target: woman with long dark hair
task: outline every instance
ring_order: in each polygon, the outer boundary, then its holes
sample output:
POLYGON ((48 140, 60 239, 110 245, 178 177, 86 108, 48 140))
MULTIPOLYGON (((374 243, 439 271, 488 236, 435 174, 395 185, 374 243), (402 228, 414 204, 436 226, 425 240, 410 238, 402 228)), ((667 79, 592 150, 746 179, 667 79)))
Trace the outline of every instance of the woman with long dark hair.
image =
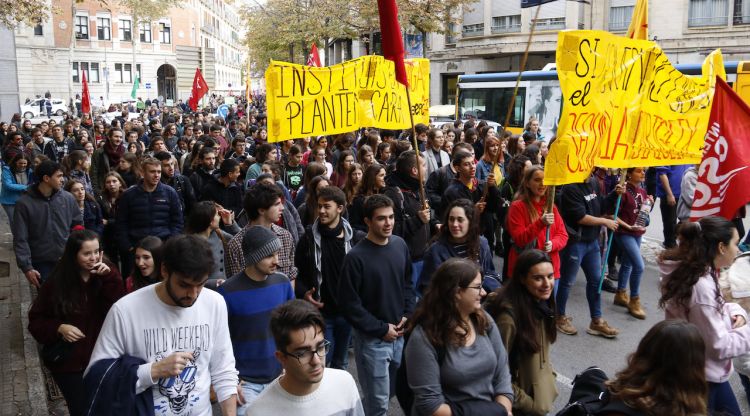
POLYGON ((552 410, 554 401, 558 393, 556 386, 556 376, 549 360, 550 354, 550 345, 555 342, 557 335, 555 320, 554 288, 555 276, 552 261, 548 254, 539 250, 531 249, 524 252, 518 257, 510 282, 496 292, 488 296, 488 300, 485 306, 488 312, 496 321, 506 349, 510 358, 509 363, 515 394, 513 407, 514 415, 523 415, 544 416, 552 410))
POLYGON ((364 172, 361 185, 357 193, 354 197, 350 205, 347 209, 349 222, 353 229, 367 232, 367 226, 364 221, 364 202, 367 197, 372 195, 381 193, 385 186, 386 169, 384 165, 374 164, 367 168, 364 172))
POLYGON ((216 279, 225 280, 227 277, 225 273, 224 262, 225 254, 224 250, 227 243, 241 229, 234 220, 234 213, 224 208, 212 201, 201 201, 194 206, 186 220, 185 229, 186 234, 195 234, 207 239, 212 251, 214 260, 214 269, 209 275, 209 279, 216 279), (222 230, 220 226, 222 222, 224 223, 229 232, 222 230))
POLYGON ((46 365, 63 394, 71 416, 86 415, 86 393, 83 383, 83 375, 105 318, 111 306, 124 294, 122 281, 118 270, 104 258, 96 234, 90 230, 72 231, 66 243, 64 253, 46 282, 41 288, 29 312, 29 330, 36 340, 44 345, 42 355, 46 365))
MULTIPOLYGON (((111 171, 104 177, 104 187, 96 198, 102 212, 104 226, 101 238, 104 252, 110 260, 117 265, 121 259, 126 257, 121 255, 120 250, 115 237, 115 227, 117 203, 121 196, 127 188, 125 181, 116 171, 111 171)), ((120 264, 120 270, 123 275, 129 275, 131 265, 120 264)))
POLYGON ((725 302, 718 284, 719 273, 722 268, 731 266, 738 252, 739 235, 733 223, 721 217, 707 216, 696 222, 682 223, 679 234, 680 244, 675 248, 664 251, 659 258, 659 265, 662 278, 659 306, 665 309, 665 319, 683 319, 695 324, 703 335, 706 347, 705 373, 709 388, 708 409, 710 413, 721 412, 725 414, 739 416, 740 409, 728 380, 732 371, 731 358, 750 352, 750 328, 747 324, 747 315, 738 304, 725 302))
POLYGON ((347 174, 355 162, 355 158, 354 154, 350 149, 341 151, 334 170, 330 176, 331 185, 336 186, 342 189, 346 183, 347 174))
POLYGON ((421 415, 450 414, 472 414, 495 415, 511 413, 513 393, 507 359, 507 354, 502 342, 501 335, 494 321, 482 308, 481 303, 484 293, 480 268, 473 260, 453 258, 443 263, 432 278, 424 297, 409 322, 410 337, 405 348, 405 354, 408 383, 414 394, 412 414, 421 415))
POLYGON ((354 198, 358 193, 362 185, 363 179, 364 170, 361 164, 357 163, 354 163, 349 170, 347 177, 346 183, 343 189, 347 199, 347 206, 351 204, 354 198))
POLYGON ((628 357, 627 367, 617 373, 615 378, 606 382, 609 394, 610 404, 619 404, 649 416, 689 416, 709 414, 706 401, 708 393, 705 370, 706 356, 706 344, 699 329, 691 323, 680 320, 665 320, 654 325, 641 340, 635 352, 628 357))
MULTIPOLYGON (((480 265, 483 277, 496 278, 496 273, 492 259, 492 254, 487 239, 480 234, 480 218, 473 202, 467 199, 457 199, 447 206, 444 215, 443 224, 434 241, 426 251, 423 258, 423 266, 418 285, 418 292, 423 293, 427 288, 434 272, 438 269, 441 264, 450 258, 456 257, 468 259, 480 265)), ((499 285, 499 281, 492 285, 485 281, 493 289, 499 285)))
POLYGON ((153 236, 148 236, 139 241, 134 250, 134 265, 132 274, 126 280, 126 292, 130 293, 141 288, 160 282, 162 278, 160 270, 160 250, 163 244, 160 238, 153 236))
POLYGON ((83 183, 75 179, 69 179, 65 184, 64 189, 73 195, 82 214, 84 227, 95 232, 100 236, 103 234, 104 225, 102 212, 100 207, 93 195, 87 192, 83 183))

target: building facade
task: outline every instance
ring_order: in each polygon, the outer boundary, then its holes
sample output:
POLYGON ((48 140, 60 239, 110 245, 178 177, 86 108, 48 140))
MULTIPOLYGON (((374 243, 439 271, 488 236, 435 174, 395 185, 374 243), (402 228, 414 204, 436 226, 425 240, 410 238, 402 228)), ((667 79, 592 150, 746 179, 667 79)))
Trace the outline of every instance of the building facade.
POLYGON ((54 5, 60 11, 45 22, 33 27, 21 26, 15 30, 18 94, 22 102, 50 92, 53 97, 67 100, 81 93, 83 72, 86 76, 93 104, 119 103, 130 100, 136 77, 140 80, 136 95, 144 99, 161 97, 166 102, 189 98, 196 69, 200 67, 212 93, 227 93, 234 85, 236 90, 242 89, 242 64, 244 57, 241 52, 239 22, 236 10, 222 0, 188 0, 169 10, 164 17, 154 21, 135 24, 131 11, 117 7, 117 2, 106 5, 94 0, 79 3, 69 0, 55 0, 54 5))
MULTIPOLYGON (((453 27, 449 35, 430 34, 426 56, 431 60, 431 105, 455 103, 457 76, 465 74, 518 71, 527 44, 532 21, 536 17, 535 30, 529 50, 526 69, 542 69, 546 64, 554 63, 558 31, 566 29, 586 29, 603 30, 623 35, 627 30, 636 0, 589 0, 585 2, 558 0, 542 5, 537 16, 536 7, 520 9, 520 1, 492 0, 481 0, 461 10, 462 23, 453 27)), ((750 0, 651 0, 649 4, 649 35, 667 54, 673 63, 699 63, 713 50, 721 48, 725 61, 750 60, 750 48, 746 45, 750 35, 750 0)))

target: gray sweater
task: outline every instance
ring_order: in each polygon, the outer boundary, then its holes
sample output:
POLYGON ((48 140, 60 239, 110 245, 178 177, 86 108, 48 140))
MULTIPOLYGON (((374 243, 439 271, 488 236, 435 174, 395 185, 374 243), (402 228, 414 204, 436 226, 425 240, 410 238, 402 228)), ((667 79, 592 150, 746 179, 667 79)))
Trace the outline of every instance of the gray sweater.
POLYGON ((432 415, 445 401, 459 402, 469 399, 483 399, 491 402, 497 395, 504 395, 513 402, 513 392, 507 354, 494 319, 487 315, 490 325, 488 333, 482 336, 478 334, 474 343, 467 347, 450 347, 446 349, 442 365, 438 366, 438 355, 436 350, 427 338, 421 326, 417 326, 412 333, 405 349, 408 383, 414 393, 414 413, 418 415, 432 415))

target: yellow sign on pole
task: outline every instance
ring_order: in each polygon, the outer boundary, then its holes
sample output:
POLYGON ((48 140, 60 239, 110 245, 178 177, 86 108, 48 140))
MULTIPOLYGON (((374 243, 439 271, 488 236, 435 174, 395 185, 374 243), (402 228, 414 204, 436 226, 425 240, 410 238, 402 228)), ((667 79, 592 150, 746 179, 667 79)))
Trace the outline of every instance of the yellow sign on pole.
POLYGON ((694 77, 685 75, 676 70, 662 50, 653 42, 616 36, 604 31, 565 31, 558 35, 557 70, 564 101, 556 139, 545 162, 545 185, 559 185, 584 181, 595 166, 610 168, 640 167, 699 163, 711 107, 716 76, 726 78, 721 54, 719 50, 713 52, 704 60, 702 76, 694 77))
POLYGON ((406 68, 412 100, 412 109, 408 107, 405 88, 395 80, 394 63, 379 56, 365 56, 329 67, 313 67, 273 61, 265 73, 267 93, 268 121, 268 142, 275 142, 310 136, 336 134, 350 132, 362 127, 372 127, 388 129, 411 129, 409 111, 413 111, 415 123, 429 123, 429 61, 425 59, 406 59, 406 68))

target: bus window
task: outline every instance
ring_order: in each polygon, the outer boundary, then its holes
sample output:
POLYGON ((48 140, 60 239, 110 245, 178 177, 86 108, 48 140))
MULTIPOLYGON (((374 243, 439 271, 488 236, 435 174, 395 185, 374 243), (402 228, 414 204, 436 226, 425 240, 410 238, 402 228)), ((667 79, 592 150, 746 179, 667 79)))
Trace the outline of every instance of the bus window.
MULTIPOLYGON (((459 101, 462 118, 474 117, 479 120, 495 121, 503 126, 514 88, 482 88, 480 89, 470 89, 460 90, 459 101)), ((525 88, 521 87, 518 91, 509 123, 509 127, 518 127, 522 129, 523 125, 525 102, 525 88)))

